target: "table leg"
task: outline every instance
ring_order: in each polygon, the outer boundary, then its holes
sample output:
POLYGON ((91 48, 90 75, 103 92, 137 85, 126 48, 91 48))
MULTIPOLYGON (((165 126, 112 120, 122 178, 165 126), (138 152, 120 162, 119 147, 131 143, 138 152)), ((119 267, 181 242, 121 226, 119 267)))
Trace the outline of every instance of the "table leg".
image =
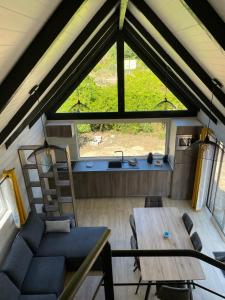
POLYGON ((138 284, 136 289, 135 294, 137 294, 139 289, 140 283, 142 279, 142 277, 140 276, 138 284))
POLYGON ((145 296, 144 300, 148 300, 151 287, 151 283, 150 281, 147 287, 145 296))

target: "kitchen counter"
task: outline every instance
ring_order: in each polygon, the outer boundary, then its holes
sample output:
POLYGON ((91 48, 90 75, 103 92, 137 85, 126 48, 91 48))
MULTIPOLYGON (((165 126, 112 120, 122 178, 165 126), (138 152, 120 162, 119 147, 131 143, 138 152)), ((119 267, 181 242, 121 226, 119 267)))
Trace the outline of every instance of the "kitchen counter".
POLYGON ((128 163, 124 163, 122 168, 108 168, 108 162, 113 160, 108 159, 110 160, 98 160, 82 161, 78 161, 72 164, 72 171, 76 173, 85 172, 121 172, 128 171, 126 172, 133 171, 137 171, 135 172, 142 171, 172 171, 171 167, 169 163, 164 163, 160 166, 155 165, 156 159, 155 161, 154 159, 152 164, 148 164, 146 160, 147 159, 138 159, 137 162, 138 162, 136 166, 129 166, 128 163))
POLYGON ((155 195, 167 197, 170 193, 170 189, 172 170, 169 163, 164 163, 160 166, 155 165, 153 160, 153 164, 148 164, 146 159, 139 159, 137 165, 133 167, 125 163, 123 168, 108 168, 108 162, 111 160, 78 161, 72 165, 75 193, 77 198, 122 197, 155 195))

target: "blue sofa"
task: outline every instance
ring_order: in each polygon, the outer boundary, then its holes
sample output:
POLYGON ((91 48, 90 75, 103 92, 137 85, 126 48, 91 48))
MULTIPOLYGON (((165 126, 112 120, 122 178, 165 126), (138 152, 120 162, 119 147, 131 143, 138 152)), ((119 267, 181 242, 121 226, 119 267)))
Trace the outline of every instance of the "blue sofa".
MULTIPOLYGON (((57 298, 63 290, 65 274, 65 270, 73 271, 77 270, 85 258, 89 253, 106 229, 105 227, 71 227, 70 233, 61 233, 57 232, 45 233, 45 222, 36 213, 31 212, 24 226, 14 240, 1 270, 0 277, 0 299, 5 300, 52 300, 57 298)), ((101 262, 100 260, 95 264, 95 269, 101 269, 101 262)))

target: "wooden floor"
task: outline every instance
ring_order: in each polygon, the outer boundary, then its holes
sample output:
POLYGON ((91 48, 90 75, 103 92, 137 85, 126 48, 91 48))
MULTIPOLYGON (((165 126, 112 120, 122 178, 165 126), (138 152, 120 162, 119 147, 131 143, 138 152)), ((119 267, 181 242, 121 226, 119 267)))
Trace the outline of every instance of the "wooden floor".
MULTIPOLYGON (((78 200, 78 220, 79 226, 107 226, 112 230, 110 241, 112 249, 130 249, 130 240, 131 232, 129 224, 129 215, 134 207, 144 207, 144 198, 111 198, 109 199, 86 199, 78 200)), ((225 243, 212 223, 210 214, 207 209, 203 209, 200 213, 192 210, 188 201, 176 201, 168 199, 163 199, 164 206, 173 206, 178 207, 181 215, 185 212, 189 213, 194 223, 194 230, 198 231, 203 243, 203 252, 213 257, 212 251, 225 251, 225 243)), ((133 274, 133 258, 113 258, 113 268, 114 282, 137 282, 139 278, 138 270, 133 274)), ((205 286, 218 292, 225 295, 225 279, 221 271, 205 263, 202 264, 207 280, 199 281, 200 284, 205 286)), ((146 288, 144 286, 140 288, 138 295, 134 295, 135 287, 114 287, 115 296, 115 300, 127 300, 144 299, 146 288)), ((222 299, 201 289, 197 288, 193 291, 193 300, 211 300, 222 299)), ((87 294, 88 286, 93 290, 94 280, 89 279, 85 286, 85 295, 79 294, 79 300, 90 300, 87 294)), ((101 286, 96 299, 101 300, 105 299, 103 289, 101 286)), ((152 286, 149 299, 158 299, 155 295, 155 288, 152 286)))

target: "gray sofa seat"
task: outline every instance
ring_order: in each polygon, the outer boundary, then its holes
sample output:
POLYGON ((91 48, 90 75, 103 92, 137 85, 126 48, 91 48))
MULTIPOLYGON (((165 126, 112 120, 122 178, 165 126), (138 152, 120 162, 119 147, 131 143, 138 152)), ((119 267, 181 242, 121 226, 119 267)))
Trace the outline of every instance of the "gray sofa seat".
MULTIPOLYGON (((68 270, 77 270, 85 258, 90 252, 92 250, 96 243, 102 235, 106 228, 107 227, 75 227, 71 229, 70 233, 45 233, 43 236, 38 249, 37 256, 64 256, 66 259, 66 265, 68 270)), ((98 260, 93 269, 102 269, 100 261, 98 260)))
POLYGON ((20 293, 25 294, 54 294, 59 295, 63 289, 64 280, 65 274, 65 257, 34 257, 32 252, 27 244, 24 240, 20 234, 14 240, 3 266, 2 270, 11 280, 20 291, 20 293))
MULTIPOLYGON (((79 268, 81 264, 105 232, 106 227, 72 227, 72 219, 71 222, 71 230, 69 233, 65 232, 57 232, 45 233, 45 222, 38 215, 32 212, 29 215, 25 225, 15 239, 4 263, 2 270, 7 279, 0 277, 0 300, 53 300, 57 298, 63 290, 65 274, 65 268, 67 265, 67 270, 75 271, 79 268), (12 288, 4 288, 7 284, 12 285, 12 288), (4 294, 4 298, 1 297, 4 294)), ((99 258, 92 269, 98 270, 102 270, 101 258, 99 258)), ((62 216, 56 218, 62 221, 62 216)))
POLYGON ((19 290, 15 285, 8 277, 5 273, 0 273, 0 299, 3 300, 15 300, 19 299, 20 295, 20 291, 19 290))
POLYGON ((21 290, 22 294, 56 294, 57 296, 62 292, 64 283, 65 269, 65 258, 60 256, 56 257, 35 257, 33 258, 25 278, 21 290))
POLYGON ((3 300, 57 300, 57 298, 55 294, 39 295, 21 295, 20 291, 8 277, 5 273, 0 273, 0 299, 3 300))

